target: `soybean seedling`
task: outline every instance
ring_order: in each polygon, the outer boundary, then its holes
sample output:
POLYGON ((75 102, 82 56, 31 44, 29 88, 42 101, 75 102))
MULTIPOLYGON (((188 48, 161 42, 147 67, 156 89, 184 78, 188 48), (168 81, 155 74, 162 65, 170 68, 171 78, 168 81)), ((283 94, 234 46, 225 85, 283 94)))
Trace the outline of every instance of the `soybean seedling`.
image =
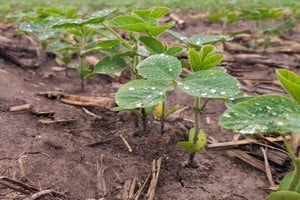
POLYGON ((264 9, 260 8, 258 9, 242 9, 241 11, 245 19, 253 21, 255 25, 254 26, 253 32, 254 36, 254 40, 253 49, 254 49, 257 47, 258 43, 257 41, 260 36, 262 36, 262 31, 263 33, 262 26, 262 22, 266 22, 267 20, 270 24, 270 20, 274 20, 279 18, 283 16, 283 13, 281 9, 264 9))
POLYGON ((222 8, 215 12, 214 12, 210 14, 206 17, 206 21, 207 20, 212 23, 217 23, 222 25, 222 30, 225 31, 228 24, 230 24, 240 20, 240 13, 236 10, 234 10, 226 8, 222 8))
POLYGON ((178 82, 178 87, 184 92, 190 96, 194 96, 194 126, 189 132, 188 141, 184 141, 178 142, 178 145, 188 152, 189 154, 188 166, 193 167, 197 166, 194 161, 195 153, 202 150, 206 146, 207 138, 206 134, 199 126, 200 102, 200 98, 213 99, 222 99, 235 98, 240 95, 240 93, 238 81, 229 75, 221 68, 216 66, 221 62, 223 58, 223 54, 217 53, 215 47, 211 45, 204 45, 199 52, 195 49, 191 48, 188 53, 188 60, 192 70, 192 74, 184 78, 178 82))
POLYGON ((300 200, 300 159, 295 154, 286 138, 287 135, 292 133, 299 134, 300 132, 300 76, 286 69, 278 69, 276 72, 278 78, 286 91, 290 94, 291 98, 278 95, 267 95, 256 97, 248 98, 237 103, 224 112, 220 119, 220 123, 224 128, 233 130, 233 131, 244 134, 254 134, 279 133, 283 138, 285 147, 292 161, 294 168, 293 172, 290 173, 282 180, 278 191, 270 194, 267 199, 270 200, 300 200))

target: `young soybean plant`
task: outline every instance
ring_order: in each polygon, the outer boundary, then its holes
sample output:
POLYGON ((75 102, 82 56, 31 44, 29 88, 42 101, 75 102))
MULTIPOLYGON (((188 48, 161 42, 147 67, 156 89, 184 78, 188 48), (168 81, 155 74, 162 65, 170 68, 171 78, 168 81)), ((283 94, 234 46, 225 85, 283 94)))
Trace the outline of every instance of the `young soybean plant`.
POLYGON ((283 137, 285 147, 292 161, 295 170, 285 176, 281 183, 278 191, 270 194, 267 199, 270 200, 300 200, 300 159, 295 154, 285 136, 291 133, 300 134, 300 76, 286 69, 280 69, 276 71, 277 76, 284 88, 290 95, 293 99, 278 95, 267 95, 256 97, 248 98, 239 102, 228 109, 224 113, 220 118, 220 124, 225 128, 230 129, 236 132, 244 134, 253 134, 278 133, 283 137))
MULTIPOLYGON (((116 57, 124 59, 131 74, 131 82, 120 89, 117 94, 116 99, 119 105, 119 107, 115 110, 122 110, 127 109, 131 110, 134 114, 143 119, 144 130, 146 130, 146 126, 145 117, 153 111, 155 105, 160 103, 164 104, 164 95, 165 93, 172 83, 181 72, 181 67, 180 62, 174 57, 181 53, 184 49, 179 46, 175 46, 169 47, 157 38, 175 24, 172 22, 164 24, 159 23, 161 17, 170 12, 169 8, 161 7, 156 7, 145 10, 134 10, 128 15, 123 15, 117 16, 104 25, 105 28, 112 33, 120 43, 119 48, 114 52, 110 51, 110 54, 96 65, 92 73, 92 74, 103 73, 112 73, 116 71, 115 69, 120 71, 125 68, 115 67, 120 65, 115 64, 116 57), (123 88, 127 87, 134 93, 136 99, 126 99, 128 91, 123 88), (144 91, 140 94, 136 92, 141 90, 142 88, 137 89, 138 84, 143 85, 146 91, 144 91), (118 30, 122 30, 123 35, 125 33, 126 40, 120 35, 118 30), (138 101, 144 94, 147 98, 142 102, 138 101), (151 95, 151 89, 155 94, 151 95), (150 83, 150 81, 155 81, 156 83, 150 83), (162 84, 158 83, 162 80, 162 84), (146 81, 141 79, 148 79, 146 81), (155 96, 159 94, 160 97, 155 96)), ((161 115, 162 123, 164 114, 161 115)), ((163 130, 163 122, 162 124, 162 132, 163 130)))
POLYGON ((204 45, 199 52, 192 48, 188 51, 188 59, 192 70, 192 74, 184 78, 178 82, 178 87, 184 92, 188 95, 194 97, 194 126, 189 132, 188 141, 184 141, 178 142, 178 145, 188 152, 190 154, 188 162, 188 166, 193 167, 197 166, 194 161, 195 153, 203 149, 206 145, 207 141, 207 137, 205 132, 200 129, 199 125, 200 103, 200 98, 211 99, 220 99, 225 100, 229 98, 235 98, 241 95, 238 81, 229 75, 221 68, 216 66, 223 60, 223 55, 215 52, 215 47, 211 45, 204 45))
POLYGON ((79 64, 77 67, 77 72, 81 79, 81 86, 83 92, 84 90, 84 78, 90 73, 90 69, 85 63, 84 59, 85 55, 95 49, 99 50, 107 48, 107 46, 112 46, 116 44, 110 37, 104 41, 100 41, 95 44, 92 36, 99 34, 99 30, 92 26, 98 24, 103 24, 107 17, 116 11, 114 10, 102 10, 93 13, 85 19, 78 18, 74 19, 65 19, 67 18, 56 19, 56 22, 52 26, 53 29, 59 29, 63 30, 74 37, 74 41, 70 44, 74 51, 74 49, 78 52, 79 58, 79 64))

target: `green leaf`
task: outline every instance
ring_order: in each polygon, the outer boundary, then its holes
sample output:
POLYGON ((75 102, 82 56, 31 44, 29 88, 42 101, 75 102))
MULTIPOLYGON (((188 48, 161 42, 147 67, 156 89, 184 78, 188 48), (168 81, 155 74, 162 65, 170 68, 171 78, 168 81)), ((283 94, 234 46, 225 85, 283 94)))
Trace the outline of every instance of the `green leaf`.
POLYGON ((170 12, 170 9, 166 7, 153 7, 152 9, 151 7, 150 17, 158 19, 164 16, 170 12))
POLYGON ((153 55, 140 62, 136 67, 140 75, 149 80, 164 81, 173 81, 180 75, 181 71, 182 70, 180 61, 175 57, 166 55, 164 54, 159 54, 157 55, 153 55))
POLYGON ((81 19, 58 19, 52 26, 52 28, 72 28, 79 27, 84 25, 85 20, 81 19))
POLYGON ((158 23, 158 21, 154 18, 150 16, 151 11, 149 10, 134 10, 133 13, 134 14, 141 19, 147 24, 149 25, 156 26, 158 23))
POLYGON ((278 120, 277 124, 279 124, 284 127, 291 132, 296 133, 300 133, 300 113, 286 113, 282 115, 281 115, 278 120))
POLYGON ((155 38, 147 36, 143 36, 139 38, 140 40, 147 49, 147 50, 153 54, 159 54, 164 53, 165 49, 165 47, 162 42, 161 42, 155 38))
POLYGON ((289 70, 283 69, 279 69, 275 72, 277 76, 284 88, 294 99, 296 101, 300 104, 300 76, 293 72, 289 70))
POLYGON ((220 35, 221 36, 203 35, 196 35, 194 36, 190 39, 187 37, 177 32, 170 30, 168 30, 167 33, 169 33, 171 36, 180 41, 191 47, 196 48, 201 48, 201 46, 218 42, 223 42, 232 40, 232 37, 220 35))
MULTIPOLYGON (((278 190, 281 191, 286 191, 290 188, 289 187, 293 174, 294 172, 295 174, 295 171, 290 171, 292 172, 287 173, 284 177, 280 182, 280 185, 278 190)), ((300 193, 300 185, 298 185, 296 191, 298 193, 300 193)))
POLYGON ((181 141, 176 143, 181 147, 181 148, 185 150, 189 153, 195 153, 200 151, 205 148, 205 147, 207 144, 207 137, 206 133, 202 130, 199 130, 198 139, 196 143, 197 144, 193 144, 193 140, 195 131, 193 127, 189 132, 189 140, 187 141, 181 141))
POLYGON ((229 9, 221 8, 217 13, 213 13, 206 17, 207 20, 213 23, 218 23, 225 24, 232 23, 239 20, 239 13, 237 11, 233 10, 233 11, 229 9))
POLYGON ((188 53, 188 58, 189 64, 190 64, 192 69, 194 70, 192 71, 198 71, 197 69, 202 65, 202 61, 201 57, 198 52, 194 49, 190 49, 188 53))
POLYGON ((272 192, 267 198, 267 200, 300 200, 300 194, 297 193, 292 191, 278 191, 276 192, 272 192))
POLYGON ((145 32, 148 33, 153 36, 156 37, 158 36, 169 29, 174 25, 174 22, 170 22, 163 25, 157 26, 147 26, 147 30, 146 28, 145 32))
POLYGON ((247 101, 243 101, 236 104, 224 112, 220 119, 220 123, 224 128, 232 130, 236 132, 248 134, 261 133, 272 133, 276 132, 281 133, 286 133, 290 132, 289 128, 285 126, 284 120, 284 115, 291 113, 300 113, 300 107, 295 102, 288 98, 282 96, 276 95, 266 95, 264 96, 254 97, 247 101))
POLYGON ((54 43, 49 44, 48 48, 47 46, 47 51, 51 51, 56 52, 66 50, 74 50, 74 48, 71 44, 65 43, 56 42, 54 43))
POLYGON ((220 70, 211 69, 209 70, 201 70, 192 74, 178 82, 178 86, 182 91, 191 96, 209 98, 215 98, 222 99, 235 98, 241 95, 239 83, 236 79, 229 75, 225 72, 220 70))
POLYGON ((93 47, 81 52, 81 55, 88 54, 88 53, 95 52, 101 50, 108 50, 114 47, 120 43, 120 41, 116 39, 111 39, 113 40, 109 40, 101 41, 97 42, 93 47))
POLYGON ((174 23, 172 22, 163 25, 157 26, 159 25, 150 25, 146 23, 141 19, 137 17, 133 16, 118 16, 111 21, 111 26, 125 30, 137 32, 147 33, 155 37, 159 35, 167 30, 172 27, 174 23))
POLYGON ((180 41, 187 44, 189 42, 189 38, 185 36, 180 33, 170 30, 168 30, 167 33, 169 33, 171 36, 180 41))
POLYGON ((206 35, 195 35, 188 41, 188 45, 190 45, 192 47, 199 48, 204 45, 208 44, 212 44, 218 42, 224 42, 232 40, 232 37, 228 36, 218 35, 220 36, 206 35))
POLYGON ((258 21, 259 20, 271 19, 275 19, 281 17, 283 15, 283 11, 280 9, 243 9, 241 10, 243 14, 246 19, 258 21))
POLYGON ((42 21, 40 22, 34 22, 24 23, 20 25, 19 29, 23 31, 31 33, 32 32, 44 32, 45 29, 49 27, 48 26, 47 23, 46 23, 42 21))
POLYGON ((136 80, 134 80, 124 85, 120 88, 116 94, 116 103, 117 103, 119 107, 115 108, 115 110, 122 110, 127 109, 142 108, 154 106, 158 104, 160 102, 165 101, 166 98, 165 93, 170 90, 172 89, 172 85, 163 81, 136 80))
POLYGON ((245 101, 247 101, 255 97, 247 96, 241 96, 243 97, 235 98, 236 99, 226 101, 225 103, 227 107, 231 107, 238 103, 245 101))
POLYGON ((98 63, 97 64, 94 68, 93 73, 111 74, 115 72, 121 71, 126 67, 126 63, 125 62, 122 58, 118 57, 106 57, 98 63))
POLYGON ((110 21, 111 26, 114 27, 126 30, 140 32, 144 32, 147 28, 147 24, 145 24, 143 20, 137 17, 133 16, 128 16, 124 15, 122 16, 118 16, 114 18, 110 21))
POLYGON ((107 9, 103 10, 97 11, 91 14, 89 18, 84 21, 84 24, 90 24, 103 23, 103 21, 113 13, 117 10, 114 9, 107 9))
POLYGON ((184 50, 185 49, 179 46, 176 46, 168 48, 165 52, 166 55, 174 56, 175 57, 180 55, 184 50))
POLYGON ((91 68, 90 70, 89 66, 85 65, 81 67, 82 66, 77 65, 79 66, 76 66, 76 71, 79 77, 85 77, 89 74, 91 73, 91 68))
POLYGON ((192 49, 190 49, 188 56, 189 62, 194 72, 201 70, 206 70, 216 66, 217 65, 221 62, 224 56, 222 55, 224 54, 218 54, 214 53, 215 49, 215 47, 211 45, 203 45, 201 49, 199 54, 196 50, 192 49))

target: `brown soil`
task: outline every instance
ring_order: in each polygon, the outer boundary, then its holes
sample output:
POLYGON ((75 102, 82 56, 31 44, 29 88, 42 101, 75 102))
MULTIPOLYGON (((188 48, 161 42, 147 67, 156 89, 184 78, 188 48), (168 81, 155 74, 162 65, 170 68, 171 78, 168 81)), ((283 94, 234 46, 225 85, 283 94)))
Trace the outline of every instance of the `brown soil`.
MULTIPOLYGON (((175 122, 166 122, 166 132, 162 137, 159 131, 159 122, 154 120, 149 122, 149 133, 145 133, 141 129, 134 126, 134 119, 129 112, 116 112, 91 108, 87 108, 103 118, 97 119, 85 113, 82 108, 69 105, 37 95, 40 92, 60 90, 66 93, 81 95, 113 97, 121 84, 107 76, 102 76, 86 81, 86 88, 84 93, 80 93, 80 80, 76 77, 66 77, 64 71, 53 71, 53 67, 57 65, 49 55, 38 68, 21 68, 4 59, 0 59, 0 175, 31 185, 41 190, 49 189, 64 194, 69 200, 98 199, 116 200, 122 198, 124 182, 137 177, 140 182, 144 181, 151 171, 152 160, 163 157, 159 180, 154 198, 158 200, 182 199, 195 200, 201 199, 214 200, 264 200, 268 193, 269 183, 264 173, 237 159, 228 157, 224 150, 218 151, 207 150, 196 154, 196 160, 199 165, 197 169, 184 167, 189 155, 177 146, 176 142, 185 139, 188 129, 192 127, 191 123, 180 118, 175 122), (29 103, 37 109, 54 112, 54 118, 60 118, 75 119, 71 122, 48 124, 43 124, 38 121, 44 117, 36 116, 29 111, 17 112, 10 112, 9 107, 19 105, 29 103), (121 133, 126 139, 134 151, 129 152, 120 137, 121 133)), ((230 73, 240 79, 245 90, 250 94, 259 94, 268 93, 266 85, 274 89, 268 92, 282 92, 279 86, 272 82, 275 78, 274 71, 275 67, 266 65, 232 62, 223 63, 230 73)), ((218 124, 218 117, 225 109, 224 103, 211 100, 201 113, 201 127, 209 134, 211 139, 218 142, 231 141, 234 135, 230 132, 221 129, 218 124)), ((177 31, 189 35, 220 30, 220 26, 207 23, 195 13, 191 12, 183 17, 186 22, 185 28, 177 31)), ((179 104, 188 109, 181 114, 183 118, 192 119, 192 99, 175 90, 170 96, 169 105, 179 104)), ((297 72, 299 66, 293 64, 300 59, 299 54, 276 53, 274 54, 264 54, 268 59, 273 60, 276 66, 276 60, 284 61, 286 66, 297 72)), ((0 28, 3 35, 15 41, 17 45, 26 47, 35 45, 28 38, 15 34, 11 25, 2 24, 0 28)), ((26 199, 29 195, 0 185, 0 199, 26 199)), ((299 40, 300 33, 299 28, 284 35, 285 38, 299 40)), ((238 29, 251 26, 250 23, 242 22, 228 27, 238 29)), ((39 199, 60 199, 56 197, 44 196, 39 199)), ((229 56, 235 52, 225 51, 229 56)))

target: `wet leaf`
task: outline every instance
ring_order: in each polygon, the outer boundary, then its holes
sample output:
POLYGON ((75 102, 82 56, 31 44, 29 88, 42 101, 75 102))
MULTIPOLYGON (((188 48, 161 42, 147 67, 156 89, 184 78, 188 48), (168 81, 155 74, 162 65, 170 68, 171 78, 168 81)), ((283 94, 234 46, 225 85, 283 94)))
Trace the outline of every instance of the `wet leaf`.
POLYGON ((135 80, 126 84, 120 88, 116 94, 116 103, 117 103, 119 107, 115 108, 115 110, 122 110, 127 109, 142 108, 154 106, 163 101, 165 101, 166 98, 165 93, 170 90, 172 89, 172 85, 163 81, 136 80, 135 80))
POLYGON ((177 46, 172 47, 168 48, 165 52, 166 55, 174 56, 175 57, 180 55, 185 49, 181 47, 177 46))
POLYGON ((158 54, 149 57, 144 60, 138 64, 136 68, 137 68, 139 74, 145 78, 149 80, 166 81, 173 81, 180 75, 181 71, 182 70, 180 61, 175 57, 166 55, 164 54, 158 54))
POLYGON ((178 40, 182 42, 191 47, 196 48, 201 48, 201 46, 218 42, 223 42, 232 40, 232 38, 228 36, 224 36, 222 35, 218 36, 206 35, 196 35, 189 39, 189 38, 177 32, 170 30, 166 31, 173 37, 178 40))
POLYGON ((139 39, 147 49, 147 50, 153 54, 159 54, 164 53, 165 49, 165 47, 162 42, 155 38, 148 36, 143 36, 139 38, 139 39))
POLYGON ((113 40, 108 40, 97 42, 93 47, 81 52, 81 55, 87 54, 93 52, 95 52, 101 50, 108 50, 114 47, 120 43, 120 41, 116 39, 111 39, 113 40))
POLYGON ((278 69, 276 72, 276 74, 278 78, 283 86, 283 87, 294 99, 296 101, 300 104, 300 76, 293 72, 289 70, 283 69, 278 69))
MULTIPOLYGON (((287 120, 284 120, 285 115, 289 114, 300 113, 300 107, 295 102, 288 98, 282 96, 276 95, 264 95, 266 96, 253 97, 247 101, 243 101, 234 105, 230 108, 224 112, 220 119, 220 123, 224 128, 232 130, 236 132, 248 134, 261 133, 272 133, 276 132, 281 133, 287 133, 291 131, 287 123, 286 125, 287 120)), ((298 118, 298 124, 300 119, 298 118)))
POLYGON ((75 50, 75 49, 72 45, 67 43, 63 43, 55 42, 56 43, 52 43, 48 45, 47 50, 47 51, 51 51, 55 52, 55 51, 70 50, 75 50))
POLYGON ((219 35, 215 36, 211 35, 194 35, 188 42, 189 45, 193 47, 198 48, 204 45, 208 44, 212 44, 218 42, 224 42, 232 40, 232 37, 228 36, 219 35))
POLYGON ((284 127, 291 132, 300 134, 300 113, 286 113, 282 115, 281 115, 277 123, 284 127))
POLYGON ((89 16, 89 18, 84 21, 84 24, 92 24, 101 23, 108 17, 117 10, 114 9, 107 9, 103 10, 97 11, 93 13, 89 16))
POLYGON ((81 19, 58 19, 52 26, 52 28, 72 28, 79 27, 84 25, 85 20, 81 19))
POLYGON ((147 26, 142 19, 139 18, 134 16, 128 16, 124 15, 122 16, 118 16, 114 18, 110 21, 111 26, 122 29, 126 30, 139 32, 143 32, 146 30, 147 26))
POLYGON ((187 77, 178 82, 178 86, 182 91, 191 96, 199 97, 225 99, 241 97, 240 87, 238 81, 234 78, 222 70, 216 70, 212 69, 210 70, 202 70, 198 71, 187 77))
POLYGON ((168 30, 167 33, 169 33, 171 36, 180 41, 187 44, 189 42, 189 38, 185 36, 180 33, 170 30, 168 30))
POLYGON ((272 192, 267 198, 267 200, 300 200, 300 194, 297 193, 292 191, 278 191, 276 192, 272 192))
POLYGON ((126 67, 126 63, 125 62, 122 58, 118 57, 106 57, 98 63, 97 64, 94 69, 93 72, 94 73, 111 74, 115 72, 117 72, 121 71, 126 67))

